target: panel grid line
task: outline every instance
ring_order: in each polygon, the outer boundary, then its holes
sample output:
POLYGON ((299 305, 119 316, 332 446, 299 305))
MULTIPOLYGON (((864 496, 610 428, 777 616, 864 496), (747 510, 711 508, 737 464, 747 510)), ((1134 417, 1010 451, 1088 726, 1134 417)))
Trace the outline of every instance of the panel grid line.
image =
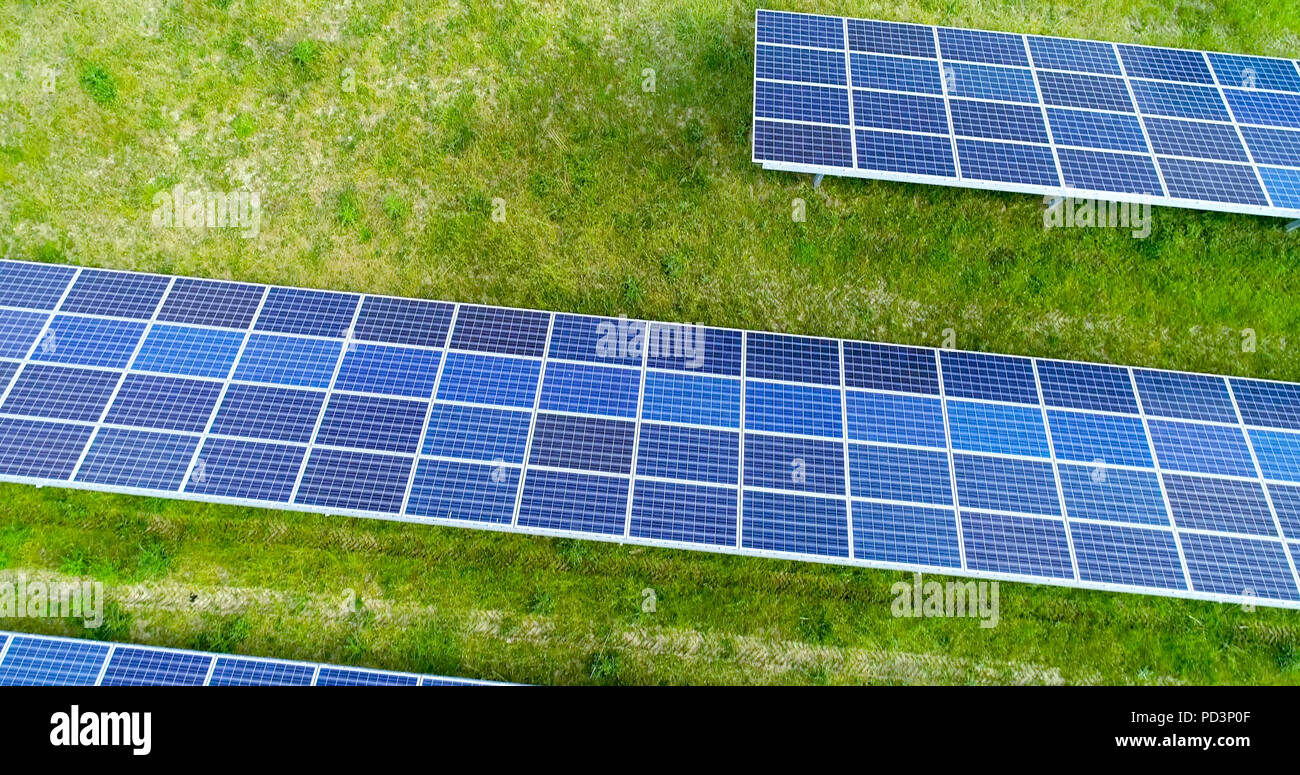
POLYGON ((1152 465, 1161 495, 1165 511, 1174 540, 1185 582, 1185 590, 1193 591, 1192 578, 1182 544, 1180 526, 1176 523, 1172 506, 1167 490, 1160 462, 1155 451, 1155 446, 1151 435, 1149 422, 1144 399, 1137 383, 1134 369, 1130 366, 1127 370, 1130 384, 1136 400, 1147 444, 1151 452, 1152 465))
POLYGON ((745 410, 747 398, 747 362, 748 340, 747 332, 742 331, 740 347, 740 389, 739 412, 739 434, 737 509, 737 526, 735 544, 736 549, 743 548, 744 514, 745 473, 744 467, 746 447, 746 414, 745 410))
POLYGON ((633 507, 633 501, 638 474, 637 470, 647 373, 650 331, 650 324, 646 323, 642 325, 641 363, 635 423, 633 437, 631 458, 623 535, 625 539, 629 538, 633 507))
POLYGON ((116 653, 117 648, 116 644, 110 646, 105 656, 93 686, 101 686, 107 671, 108 667, 116 653))
POLYGON ((936 348, 933 353, 937 373, 938 393, 945 436, 947 460, 954 515, 956 522, 959 557, 962 569, 969 570, 966 557, 960 498, 956 479, 955 456, 952 441, 951 423, 948 411, 948 403, 946 395, 945 380, 941 355, 944 350, 936 348))
POLYGON ((851 156, 851 166, 855 168, 858 166, 858 158, 856 137, 857 133, 855 115, 853 78, 851 65, 850 42, 847 18, 841 18, 844 42, 844 49, 843 53, 845 70, 849 133, 851 156))
POLYGON ((407 514, 410 500, 421 460, 428 458, 422 454, 428 437, 430 425, 437 400, 438 392, 445 369, 452 336, 456 326, 461 305, 457 303, 453 307, 446 332, 437 370, 430 392, 423 425, 417 442, 416 451, 406 485, 399 513, 407 514))
MULTIPOLYGON (((530 467, 530 460, 536 426, 540 408, 540 401, 547 370, 547 358, 543 357, 540 365, 532 408, 528 433, 523 453, 523 459, 516 496, 514 503, 511 523, 512 527, 517 527, 521 509, 524 490, 528 471, 530 467)), ((549 355, 552 339, 556 314, 552 312, 549 317, 545 346, 543 350, 544 355, 549 355)))

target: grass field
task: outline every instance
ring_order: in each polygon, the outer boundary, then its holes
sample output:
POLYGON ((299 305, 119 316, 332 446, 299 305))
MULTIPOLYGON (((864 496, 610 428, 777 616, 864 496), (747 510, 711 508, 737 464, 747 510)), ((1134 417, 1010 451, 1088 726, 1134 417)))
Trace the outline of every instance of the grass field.
MULTIPOLYGON (((421 3, 218 0, 81 0, 0 6, 0 242, 6 257, 932 345, 950 328, 960 348, 1300 380, 1300 237, 1267 218, 1157 209, 1149 239, 1118 229, 1044 229, 1039 197, 830 178, 814 190, 807 176, 765 172, 749 161, 753 4, 718 1, 421 3), (203 191, 257 190, 264 213, 256 239, 232 229, 167 229, 152 225, 153 196, 178 184, 203 191), (806 222, 791 220, 794 198, 807 200, 806 222)), ((539 683, 1300 682, 1300 613, 1003 583, 1000 626, 982 630, 973 619, 893 619, 889 587, 905 574, 850 569, 0 485, 0 578, 94 578, 109 588, 107 624, 91 633, 64 621, 0 622, 15 629, 539 683), (643 589, 654 589, 658 610, 642 612, 643 589)), ((1296 57, 1300 51, 1300 7, 1285 1, 902 2, 773 2, 770 7, 1296 57)))

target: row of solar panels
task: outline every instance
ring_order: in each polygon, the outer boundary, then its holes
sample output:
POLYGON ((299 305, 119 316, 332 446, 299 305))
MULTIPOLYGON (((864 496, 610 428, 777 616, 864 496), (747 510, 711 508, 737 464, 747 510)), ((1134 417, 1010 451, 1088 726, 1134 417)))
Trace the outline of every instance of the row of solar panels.
POLYGON ((272 659, 228 655, 47 636, 0 632, 0 686, 406 686, 452 686, 493 685, 484 681, 272 659))
POLYGON ((0 477, 13 481, 864 565, 914 568, 1182 596, 1300 606, 1294 555, 1300 551, 1300 385, 1268 381, 666 324, 55 266, 0 262, 0 390, 0 477))
POLYGON ((1105 195, 1109 198, 1300 218, 1300 62, 1284 59, 759 10, 756 25, 753 160, 774 168, 1071 196, 1105 195))

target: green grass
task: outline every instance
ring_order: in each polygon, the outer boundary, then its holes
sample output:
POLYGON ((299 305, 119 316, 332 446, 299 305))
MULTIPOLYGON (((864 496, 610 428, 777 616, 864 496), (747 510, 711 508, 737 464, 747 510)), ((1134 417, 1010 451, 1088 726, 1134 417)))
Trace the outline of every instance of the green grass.
MULTIPOLYGON (((753 5, 702 1, 448 4, 211 1, 66 3, 0 6, 0 239, 7 257, 933 345, 951 331, 956 347, 1300 380, 1300 242, 1270 219, 1157 208, 1151 237, 1137 241, 1121 230, 1044 229, 1037 197, 830 178, 814 190, 807 176, 766 172, 749 162, 753 5), (190 189, 259 191, 263 209, 260 234, 153 227, 153 195, 180 182, 190 189), (791 221, 795 198, 806 201, 806 222, 791 221)), ((114 602, 100 637, 526 681, 579 683, 1004 681, 1300 683, 1300 614, 1004 583, 999 627, 981 630, 973 620, 892 619, 889 587, 901 574, 8 486, 0 488, 0 565, 5 573, 84 575, 106 582, 114 602), (641 611, 644 588, 656 590, 657 611, 641 611)), ((1287 2, 928 2, 777 3, 790 9, 1288 56, 1300 49, 1300 10, 1287 2)), ((21 621, 19 629, 76 632, 70 623, 21 621)))

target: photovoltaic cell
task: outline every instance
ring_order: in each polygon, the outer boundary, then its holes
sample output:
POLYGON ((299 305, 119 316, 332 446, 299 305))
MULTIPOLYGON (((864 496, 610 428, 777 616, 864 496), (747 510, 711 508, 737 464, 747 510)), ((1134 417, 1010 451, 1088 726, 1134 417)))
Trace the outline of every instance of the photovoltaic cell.
POLYGON ((1260 164, 1287 165, 1295 165, 1300 157, 1300 131, 1249 126, 1241 126, 1240 129, 1247 145, 1255 161, 1260 164))
POLYGON ((540 408, 548 411, 579 412, 630 419, 636 419, 641 379, 640 370, 628 368, 613 368, 553 361, 548 364, 542 387, 540 408))
MULTIPOLYGON (((1042 103, 1049 106, 1132 113, 1135 109, 1124 79, 1088 74, 1061 72, 1040 71, 1037 76, 1042 89, 1042 103)), ((1088 140, 1087 145, 1092 146, 1094 142, 1088 140)))
POLYGON ((544 470, 530 470, 525 481, 518 521, 519 525, 549 530, 577 531, 609 535, 622 534, 625 526, 627 497, 629 485, 629 478, 544 470))
POLYGON ((1054 516, 1061 514, 1052 466, 1047 462, 958 454, 953 457, 959 502, 962 508, 982 509, 1054 516))
POLYGON ((438 399, 532 409, 540 370, 540 361, 504 357, 450 352, 447 356, 438 392, 438 399))
POLYGON ((0 685, 7 686, 94 686, 110 648, 105 644, 83 641, 68 641, 21 635, 15 635, 0 667, 0 685))
POLYGON ((221 391, 221 382, 135 374, 127 374, 105 418, 106 423, 164 430, 203 432, 221 391))
POLYGON ((350 334, 354 315, 359 299, 357 295, 325 291, 272 287, 269 292, 255 326, 258 331, 340 338, 345 338, 350 334))
POLYGON ((896 132, 857 130, 858 167, 867 169, 925 175, 952 176, 955 170, 951 143, 949 138, 896 132))
POLYGON ((849 108, 847 95, 843 89, 779 82, 757 81, 755 96, 755 115, 770 118, 787 118, 807 122, 848 125, 849 108))
POLYGON ((305 443, 309 441, 326 395, 320 391, 254 385, 235 384, 230 386, 216 414, 211 431, 216 434, 290 442, 305 443))
POLYGON ((120 487, 173 491, 178 490, 186 474, 198 440, 198 436, 173 434, 139 430, 103 428, 92 442, 75 480, 120 487))
POLYGON ((0 417, 0 474, 21 477, 37 477, 65 481, 72 473, 76 463, 92 431, 90 426, 17 418, 0 417))
POLYGON ((759 45, 756 49, 756 73, 758 78, 837 85, 843 85, 845 81, 844 57, 842 53, 811 49, 759 45))
POLYGON ((932 29, 928 26, 867 20, 849 19, 847 23, 849 48, 854 51, 862 51, 918 57, 934 58, 936 54, 932 29))
POLYGON ((178 277, 158 313, 157 320, 178 323, 244 329, 250 325, 264 296, 268 289, 263 286, 203 279, 178 277))
POLYGON ((807 15, 763 10, 758 10, 757 15, 757 31, 758 39, 763 42, 802 46, 840 49, 844 48, 843 22, 837 17, 807 15))
POLYGON ((792 494, 757 491, 746 491, 744 495, 742 545, 746 548, 768 551, 789 552, 823 556, 848 557, 848 527, 845 500, 792 494))
POLYGON ((788 437, 757 435, 750 434, 745 437, 744 462, 744 482, 746 487, 760 487, 791 491, 841 495, 845 493, 844 476, 844 452, 842 443, 788 437))
POLYGON ((1064 522, 1058 520, 1021 517, 967 511, 963 509, 961 515, 962 530, 967 564, 970 568, 992 572, 1070 579, 1074 576, 1064 522))
POLYGON ((1160 482, 1155 473, 1097 466, 1072 465, 1061 463, 1058 468, 1067 515, 1072 519, 1085 519, 1153 525, 1171 525, 1165 504, 1160 482))
MULTIPOLYGON (((889 130, 946 134, 948 130, 947 117, 944 100, 938 97, 858 89, 854 90, 853 101, 855 126, 889 130)), ((852 166, 849 162, 842 166, 852 166)))
POLYGON ((609 366, 618 365, 634 367, 640 367, 647 343, 644 322, 619 319, 556 314, 547 355, 551 361, 560 360, 580 361, 609 366))
POLYGON ((1051 456, 1041 410, 1034 408, 948 400, 947 405, 950 437, 954 450, 1047 458, 1051 456))
POLYGON ((145 323, 93 318, 56 315, 51 321, 47 332, 30 356, 31 360, 38 361, 110 368, 123 368, 127 365, 145 328, 145 323))
POLYGON ((1058 149, 1059 159, 1066 185, 1083 190, 1113 191, 1154 196, 1161 196, 1163 192, 1159 174, 1150 158, 1138 155, 1067 149, 1058 149))
POLYGON ((1032 361, 1026 358, 951 351, 945 350, 940 353, 943 369, 944 390, 948 397, 983 399, 1028 404, 1038 404, 1037 390, 1032 361))
POLYGON ((335 393, 330 399, 316 436, 316 444, 366 449, 383 452, 413 453, 417 451, 420 436, 424 426, 427 407, 425 402, 335 393))
POLYGON ((1251 430, 1249 435, 1263 474, 1267 479, 1295 482, 1300 482, 1300 434, 1275 431, 1251 430))
POLYGON ((1248 425, 1294 430, 1300 430, 1300 385, 1256 380, 1230 379, 1232 391, 1244 422, 1248 425))
POLYGON ((1073 522, 1069 525, 1081 579, 1103 583, 1181 590, 1187 588, 1172 531, 1112 525, 1073 522))
POLYGON ((741 376, 741 331, 720 329, 677 323, 651 323, 649 330, 646 364, 650 369, 663 369, 724 376, 741 376))
POLYGON ((421 680, 418 676, 380 671, 362 670, 333 667, 321 667, 316 682, 316 686, 417 686, 421 680))
POLYGON ((1054 142, 1059 146, 1078 146, 1091 147, 1103 150, 1146 152, 1148 145, 1139 120, 1134 116, 1092 111, 1055 108, 1047 108, 1046 113, 1054 142))
POLYGON ((739 434, 731 432, 646 423, 642 425, 638 444, 637 475, 718 484, 738 484, 739 452, 739 434))
POLYGON ((435 403, 431 410, 422 454, 492 462, 522 463, 531 420, 531 413, 527 412, 435 403))
POLYGON ((835 167, 853 167, 853 157, 849 128, 759 120, 754 121, 753 160, 774 161, 835 167))
POLYGON ((355 339, 386 343, 427 347, 443 347, 452 314, 453 305, 441 302, 385 297, 367 296, 362 304, 353 335, 355 339))
POLYGON ((925 348, 907 347, 856 342, 844 342, 845 382, 848 387, 937 395, 939 391, 937 369, 933 351, 925 348))
POLYGON ((848 436, 850 440, 942 448, 947 446, 942 406, 938 399, 878 393, 870 393, 849 390, 846 394, 848 436))
POLYGON ((1176 527, 1271 536, 1277 535, 1263 487, 1257 482, 1241 481, 1166 474, 1164 480, 1176 527))
POLYGON ((1029 65, 1021 36, 1004 33, 964 29, 938 28, 941 55, 946 60, 953 60, 994 64, 1025 66, 1029 65))
POLYGON ((947 453, 943 452, 851 444, 849 448, 849 464, 852 495, 856 498, 869 498, 923 504, 952 505, 952 492, 947 453))
POLYGON ((745 387, 745 426, 747 430, 808 435, 835 438, 842 437, 841 400, 839 391, 821 387, 749 381, 745 387))
POLYGON ((748 336, 746 376, 751 379, 768 379, 832 385, 838 385, 840 381, 838 347, 837 341, 757 333, 748 336))
POLYGON ((29 309, 52 310, 58 303, 76 272, 74 267, 2 260, 0 264, 0 306, 24 307, 29 309))
POLYGON ((1052 410, 1048 413, 1056 459, 1085 463, 1152 467, 1153 463, 1143 424, 1138 418, 1052 410))
POLYGON ((436 460, 422 460, 418 465, 406 513, 411 515, 450 520, 465 520, 506 524, 511 523, 520 474, 519 468, 497 464, 481 464, 436 460))
POLYGON ((855 558, 901 564, 959 568, 961 564, 955 515, 952 510, 902 505, 854 501, 853 506, 854 544, 855 558))
POLYGON ((459 311, 450 346, 455 349, 534 357, 540 357, 544 354, 550 315, 540 312, 489 307, 462 306, 459 311))
POLYGON ((1112 45, 1093 41, 1036 36, 1028 36, 1027 40, 1035 67, 1053 70, 1064 70, 1077 72, 1116 75, 1122 74, 1112 45))
POLYGON ((1059 187, 1061 184, 1051 149, 1045 146, 958 139, 957 146, 963 177, 998 182, 1004 182, 1032 186, 1046 186, 1059 187))
POLYGON ((1292 540, 1300 540, 1300 487, 1269 484, 1268 490, 1284 536, 1292 540))
POLYGON ((1134 375, 1145 413, 1153 416, 1232 423, 1237 421, 1235 410, 1223 378, 1210 376, 1146 370, 1135 370, 1134 375))
POLYGON ((152 317, 171 280, 164 276, 90 269, 85 269, 74 282, 59 310, 66 313, 80 313, 147 320, 152 317))
POLYGON ((630 474, 635 423, 618 420, 538 413, 536 420, 529 464, 535 466, 549 466, 607 473, 630 474))
POLYGON ((195 686, 203 685, 214 656, 203 654, 176 652, 125 646, 118 646, 111 657, 101 682, 102 686, 137 685, 195 686))
POLYGON ((1295 92, 1300 92, 1300 74, 1289 60, 1281 59, 1210 52, 1208 56, 1217 80, 1221 85, 1295 92))
POLYGON ((1039 100, 1033 74, 1027 69, 967 64, 956 62, 945 65, 948 76, 948 96, 985 100, 996 100, 1037 105, 1039 100))
POLYGON ((4 413, 54 419, 94 422, 98 420, 120 378, 115 372, 37 364, 28 364, 16 377, 6 400, 0 409, 4 413))
POLYGON ((996 102, 952 99, 949 104, 954 133, 958 136, 1037 143, 1048 143, 1048 137, 1041 110, 1038 106, 1018 105, 996 102))
POLYGON ((310 685, 315 672, 314 666, 306 664, 254 659, 229 657, 218 657, 208 685, 213 686, 305 686, 310 685))
POLYGON ((435 351, 414 348, 352 343, 345 352, 334 386, 334 390, 348 390, 414 398, 428 399, 432 394, 441 355, 435 351))
POLYGON ((1125 45, 1121 44, 1118 49, 1127 74, 1131 77, 1205 84, 1213 84, 1214 80, 1200 52, 1144 46, 1125 45))
POLYGON ((234 374, 234 379, 254 382, 275 383, 290 386, 323 388, 329 386, 342 348, 341 341, 272 335, 255 334, 248 339, 234 374))
POLYGON ((399 513, 413 462, 411 457, 375 453, 317 448, 313 450, 306 466, 296 498, 297 503, 324 507, 390 513, 399 513))
POLYGON ((1074 409, 1084 409, 1135 414, 1139 411, 1127 369, 1104 365, 1045 360, 1037 360, 1037 368, 1044 402, 1047 406, 1074 409))
MULTIPOLYGON (((939 95, 944 93, 937 61, 868 54, 852 54, 850 58, 853 86, 860 88, 939 95)), ((826 65, 831 68, 838 67, 841 75, 838 81, 824 81, 830 83, 843 83, 843 56, 828 52, 814 52, 826 54, 831 59, 826 65)))
POLYGON ((1157 154, 1166 155, 1193 156, 1223 161, 1250 162, 1234 125, 1147 117, 1144 122, 1152 148, 1157 154))
POLYGON ((0 310, 0 357, 21 359, 27 356, 40 335, 48 318, 45 313, 11 310, 0 310))
POLYGON ((244 333, 185 326, 155 324, 149 332, 132 365, 134 370, 224 379, 230 372, 244 340, 244 333))
POLYGON ((277 502, 288 502, 305 453, 305 448, 293 445, 214 438, 209 438, 200 450, 195 466, 185 487, 185 492, 215 496, 277 502))
POLYGON ((738 506, 738 493, 736 489, 677 482, 638 480, 635 487, 629 535, 644 538, 719 546, 734 546, 736 541, 738 506))
POLYGON ((1226 88, 1222 91, 1238 123, 1289 128, 1300 128, 1300 95, 1257 91, 1245 89, 1226 88))
POLYGON ((1243 433, 1239 428, 1153 420, 1149 424, 1151 439, 1162 469, 1199 473, 1252 477, 1256 474, 1243 433))
POLYGON ((686 423, 724 428, 739 428, 741 389, 739 380, 726 378, 652 371, 648 371, 645 376, 642 419, 646 421, 660 421, 686 423))
POLYGON ((1181 539, 1194 589, 1205 592, 1295 601, 1300 597, 1281 542, 1184 532, 1181 539))

